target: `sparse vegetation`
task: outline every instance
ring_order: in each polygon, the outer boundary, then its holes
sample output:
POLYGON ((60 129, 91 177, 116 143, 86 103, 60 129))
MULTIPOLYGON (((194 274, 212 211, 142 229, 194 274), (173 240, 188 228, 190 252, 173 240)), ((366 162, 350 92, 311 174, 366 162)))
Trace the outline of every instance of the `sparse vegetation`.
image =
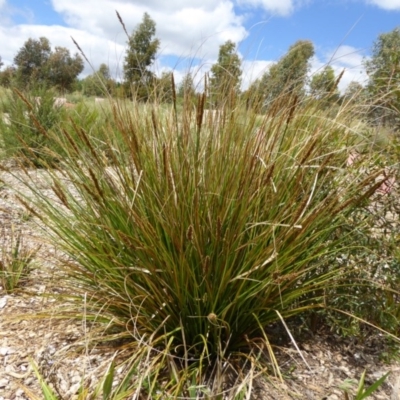
POLYGON ((11 293, 25 284, 32 269, 34 259, 39 249, 38 247, 30 249, 24 241, 22 234, 16 230, 16 228, 12 226, 7 230, 3 225, 1 232, 1 238, 2 242, 1 247, 0 272, 0 280, 1 288, 7 293, 11 293))
POLYGON ((355 400, 362 400, 367 398, 381 386, 385 381, 389 374, 389 373, 385 374, 375 382, 367 388, 365 388, 365 380, 366 372, 365 370, 361 377, 359 382, 350 380, 346 380, 341 387, 344 392, 345 396, 345 400, 347 400, 350 398, 349 395, 352 392, 350 388, 354 385, 357 385, 357 391, 353 397, 350 397, 355 400))
POLYGON ((66 116, 65 110, 55 105, 55 92, 51 90, 41 89, 27 94, 22 93, 17 89, 8 93, 3 105, 3 109, 7 116, 7 120, 3 118, 0 122, 0 135, 4 150, 4 156, 8 158, 22 155, 39 166, 46 160, 48 162, 57 160, 56 153, 60 153, 63 149, 59 148, 57 152, 51 152, 52 147, 51 140, 45 132, 60 128, 60 123, 66 116))

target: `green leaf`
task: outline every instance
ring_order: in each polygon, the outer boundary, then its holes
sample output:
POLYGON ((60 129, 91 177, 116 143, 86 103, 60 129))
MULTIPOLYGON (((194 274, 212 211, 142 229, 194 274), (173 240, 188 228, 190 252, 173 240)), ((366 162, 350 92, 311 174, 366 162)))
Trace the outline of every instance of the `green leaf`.
POLYGON ((115 365, 114 361, 113 361, 110 366, 107 373, 106 377, 104 381, 103 388, 103 400, 108 400, 111 393, 114 376, 115 365))
POLYGON ((366 370, 364 370, 359 381, 357 392, 357 395, 363 392, 364 388, 364 384, 366 372, 366 370))
POLYGON ((45 400, 58 400, 57 396, 54 393, 44 380, 44 379, 40 373, 36 364, 32 361, 31 360, 31 364, 36 376, 37 376, 45 400))
POLYGON ((381 386, 388 376, 389 376, 390 372, 388 372, 379 379, 368 388, 367 390, 363 391, 364 389, 364 384, 365 374, 365 370, 360 380, 358 391, 356 395, 355 400, 361 400, 365 399, 369 396, 381 386))

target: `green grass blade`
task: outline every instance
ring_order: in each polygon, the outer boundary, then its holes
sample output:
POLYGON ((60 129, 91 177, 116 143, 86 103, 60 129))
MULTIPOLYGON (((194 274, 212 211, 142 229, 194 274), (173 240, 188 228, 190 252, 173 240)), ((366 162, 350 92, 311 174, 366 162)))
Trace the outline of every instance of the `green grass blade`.
POLYGON ((361 400, 365 399, 378 389, 384 382, 388 376, 389 376, 390 372, 387 373, 380 378, 370 386, 364 391, 364 388, 365 370, 360 380, 360 382, 357 393, 355 397, 355 400, 361 400))

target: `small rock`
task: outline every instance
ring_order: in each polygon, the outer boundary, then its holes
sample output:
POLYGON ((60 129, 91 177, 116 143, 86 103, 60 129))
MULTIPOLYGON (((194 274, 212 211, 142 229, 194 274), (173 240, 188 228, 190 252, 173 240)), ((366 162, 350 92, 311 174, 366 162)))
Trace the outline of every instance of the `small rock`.
POLYGON ((75 384, 76 383, 80 383, 81 381, 81 377, 78 375, 73 375, 70 380, 71 382, 71 383, 75 384))
POLYGON ((31 377, 26 378, 24 381, 24 385, 26 386, 30 386, 33 382, 35 379, 35 378, 31 376, 31 377))
POLYGON ((9 384, 9 380, 5 378, 1 379, 0 380, 0 388, 4 388, 5 387, 9 384))
POLYGON ((65 380, 63 379, 62 379, 59 384, 59 388, 61 392, 66 393, 68 392, 68 388, 69 386, 65 380))
POLYGON ((5 297, 0 298, 0 309, 4 308, 6 306, 7 302, 7 296, 3 296, 5 297))
POLYGON ((330 400, 339 400, 339 397, 335 394, 333 394, 329 396, 325 399, 330 400))
POLYGON ((44 293, 46 289, 46 285, 40 285, 38 289, 38 294, 42 294, 44 293))
POLYGON ((0 347, 0 355, 5 356, 8 354, 9 354, 9 352, 10 348, 6 347, 0 347))
POLYGON ((79 383, 77 383, 73 385, 72 384, 68 392, 69 395, 73 395, 77 393, 80 388, 81 384, 79 383))

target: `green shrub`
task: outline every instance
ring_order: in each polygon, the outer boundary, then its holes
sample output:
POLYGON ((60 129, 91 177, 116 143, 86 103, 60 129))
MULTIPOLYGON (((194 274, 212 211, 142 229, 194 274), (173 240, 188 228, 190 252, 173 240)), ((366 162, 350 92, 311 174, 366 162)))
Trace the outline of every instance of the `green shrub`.
POLYGON ((63 148, 56 148, 56 144, 47 134, 59 128, 59 124, 65 117, 65 110, 61 107, 54 107, 55 90, 47 89, 38 90, 28 93, 22 93, 15 88, 9 95, 3 105, 4 111, 7 115, 7 121, 3 118, 0 123, 0 132, 2 145, 4 149, 4 156, 7 158, 14 157, 18 158, 22 157, 29 160, 39 166, 45 162, 47 163, 57 161, 56 154, 60 154, 63 148))
MULTIPOLYGON (((398 185, 399 177, 395 142, 387 140, 386 131, 380 132, 376 131, 376 136, 369 141, 365 139, 363 145, 364 151, 359 154, 359 158, 349 170, 349 174, 358 173, 367 174, 380 169, 385 171, 381 177, 385 176, 388 180, 385 191, 379 190, 371 199, 348 218, 346 230, 353 230, 352 241, 358 245, 350 251, 336 256, 336 261, 350 272, 337 280, 337 285, 330 288, 326 297, 328 307, 341 311, 328 313, 328 319, 332 319, 333 328, 342 334, 348 335, 369 334, 371 330, 366 328, 365 322, 378 327, 396 336, 400 334, 398 321, 400 316, 399 292, 400 271, 397 228, 398 224, 399 196, 398 185), (376 140, 379 134, 386 138, 387 144, 385 151, 376 149, 376 140), (374 159, 370 159, 372 153, 365 150, 370 146, 374 159), (363 229, 358 229, 362 220, 363 229), (392 190, 388 190, 390 184, 392 190)), ((360 149, 360 143, 358 139, 357 148, 360 149)))

